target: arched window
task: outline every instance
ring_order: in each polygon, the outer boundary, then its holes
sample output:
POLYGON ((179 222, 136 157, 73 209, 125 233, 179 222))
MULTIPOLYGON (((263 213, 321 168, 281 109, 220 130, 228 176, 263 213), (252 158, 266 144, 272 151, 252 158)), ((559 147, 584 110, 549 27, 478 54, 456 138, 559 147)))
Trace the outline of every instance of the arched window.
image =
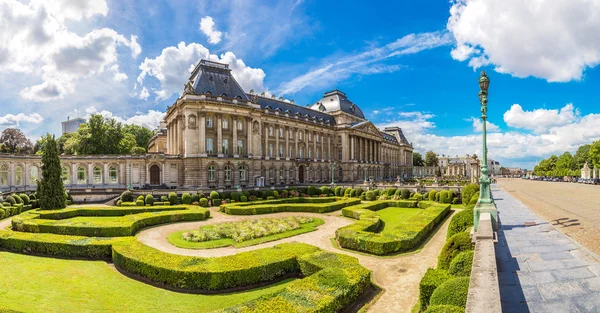
POLYGON ((279 171, 279 177, 280 181, 283 181, 284 180, 285 170, 282 166, 279 171))
POLYGON ((32 166, 31 168, 30 166, 30 170, 29 181, 30 185, 35 185, 37 184, 38 176, 38 169, 36 166, 32 166))
POLYGON ((240 180, 242 181, 246 181, 247 179, 247 170, 245 166, 241 166, 240 169, 240 180))
POLYGON ((0 165, 0 186, 8 186, 8 168, 6 165, 2 165, 1 167, 0 165))
POLYGON ((304 149, 305 148, 301 147, 299 149, 299 157, 301 160, 304 156, 304 149))
POLYGON ((102 169, 98 166, 97 166, 93 168, 93 183, 96 184, 101 184, 102 182, 102 169))
POLYGON ((273 136, 274 135, 273 132, 273 127, 269 127, 268 134, 269 132, 269 136, 273 136))
POLYGON ((61 172, 61 178, 62 180, 65 185, 70 183, 70 180, 69 171, 67 167, 62 167, 61 172))
POLYGON ((311 179, 313 178, 313 169, 314 168, 310 167, 309 168, 308 178, 311 179))
POLYGON ((116 167, 112 166, 109 169, 109 182, 112 184, 117 184, 118 182, 118 172, 116 167))
POLYGON ((77 172, 77 183, 80 184, 85 184, 86 182, 86 173, 84 168, 82 167, 78 167, 77 172))
POLYGON ((338 179, 341 180, 343 179, 343 170, 341 166, 338 169, 338 179))
POLYGON ((275 178, 275 170, 272 166, 269 170, 269 179, 272 180, 275 178))
POLYGON ((209 167, 208 165, 208 181, 215 181, 215 167, 214 165, 210 165, 209 167))
POLYGON ((295 171, 294 167, 290 167, 289 172, 289 178, 290 180, 294 180, 295 178, 295 171))
POLYGON ((15 185, 18 186, 22 185, 23 183, 23 169, 21 166, 17 166, 15 169, 15 185))
POLYGON ((231 181, 231 167, 230 165, 227 165, 224 167, 225 181, 231 181))
POLYGON ((261 167, 261 176, 264 178, 266 178, 266 169, 263 167, 261 167))
POLYGON ((308 150, 308 158, 311 159, 312 159, 312 150, 310 147, 308 150))

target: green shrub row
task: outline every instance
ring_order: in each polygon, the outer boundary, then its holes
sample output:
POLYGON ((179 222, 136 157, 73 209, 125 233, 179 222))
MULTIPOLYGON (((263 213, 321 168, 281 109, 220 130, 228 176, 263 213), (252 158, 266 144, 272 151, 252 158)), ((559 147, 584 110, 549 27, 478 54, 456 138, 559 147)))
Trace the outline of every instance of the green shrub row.
POLYGON ((5 204, 6 203, 0 203, 0 219, 6 218, 15 215, 17 215, 23 212, 27 211, 32 210, 33 206, 33 204, 29 204, 25 205, 21 203, 10 206, 5 204))
POLYGON ((447 239, 458 233, 463 232, 471 228, 474 224, 474 215, 473 206, 468 206, 467 208, 460 212, 454 215, 449 225, 447 235, 447 239))
POLYGON ((291 198, 258 202, 246 203, 237 203, 225 204, 220 207, 220 211, 233 215, 247 215, 262 214, 280 212, 302 212, 323 213, 335 211, 345 207, 355 205, 360 203, 360 199, 348 199, 331 197, 329 198, 291 198))
POLYGON ((409 250, 417 246, 444 218, 450 211, 450 205, 445 205, 428 202, 419 202, 418 206, 425 210, 416 214, 397 226, 394 230, 387 232, 376 233, 380 226, 381 221, 378 214, 372 212, 388 207, 398 207, 413 208, 417 206, 417 201, 378 201, 374 203, 362 204, 346 208, 342 210, 342 214, 347 217, 358 219, 359 221, 350 225, 340 228, 336 230, 336 238, 340 246, 349 249, 367 252, 373 254, 380 255, 409 250))
POLYGON ((114 237, 131 236, 144 227, 161 224, 182 221, 195 221, 207 219, 210 215, 210 211, 206 209, 197 207, 187 207, 183 206, 175 210, 169 206, 167 210, 153 211, 154 207, 143 210, 138 209, 136 214, 129 215, 123 221, 106 223, 102 222, 96 224, 92 222, 67 224, 63 222, 58 222, 62 214, 69 217, 78 216, 90 216, 92 210, 98 210, 98 216, 117 216, 129 214, 127 210, 101 209, 85 209, 81 210, 75 209, 75 213, 71 211, 64 213, 53 211, 49 214, 43 214, 46 212, 34 211, 24 213, 12 219, 12 226, 14 230, 25 232, 38 233, 50 233, 66 235, 86 236, 95 237, 114 237), (117 213, 123 213, 125 214, 113 215, 117 213))

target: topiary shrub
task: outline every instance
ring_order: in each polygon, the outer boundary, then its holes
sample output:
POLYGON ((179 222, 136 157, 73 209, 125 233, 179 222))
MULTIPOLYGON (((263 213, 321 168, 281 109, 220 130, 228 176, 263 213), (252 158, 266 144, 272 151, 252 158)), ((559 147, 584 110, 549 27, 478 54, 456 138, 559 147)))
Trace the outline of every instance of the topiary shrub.
POLYGON ((429 268, 421 280, 419 284, 419 297, 421 309, 422 310, 426 309, 429 303, 431 296, 436 288, 451 278, 447 271, 438 269, 429 268))
POLYGON ((431 190, 428 194, 428 200, 430 201, 434 201, 436 200, 436 196, 437 192, 436 190, 431 190))
POLYGON ((5 201, 9 203, 11 205, 9 206, 13 206, 17 203, 15 199, 12 195, 10 195, 6 197, 5 201))
POLYGON ((401 194, 401 198, 404 199, 409 199, 410 195, 410 191, 407 189, 402 189, 401 194))
POLYGON ((360 200, 361 200, 365 201, 366 199, 366 193, 362 193, 364 194, 361 194, 360 198, 359 196, 360 200))
POLYGON ((241 195, 243 196, 240 196, 240 202, 247 202, 248 200, 248 199, 245 195, 241 195))
POLYGON ((373 191, 376 197, 378 197, 379 196, 381 191, 378 189, 377 189, 373 190, 373 191))
POLYGON ((470 276, 471 272, 474 254, 474 250, 465 251, 460 253, 451 261, 448 272, 452 275, 457 277, 466 276, 470 276))
POLYGON ((168 194, 168 200, 171 205, 174 205, 178 203, 178 198, 176 193, 174 192, 172 192, 168 194))
POLYGON ((154 198, 151 194, 147 194, 149 195, 146 195, 145 200, 145 204, 151 206, 153 205, 155 201, 154 198))
POLYGON ((432 295, 430 301, 430 306, 439 305, 452 305, 464 308, 466 306, 470 277, 459 277, 446 281, 435 290, 432 295))
POLYGON ((421 194, 417 192, 417 194, 416 192, 413 196, 414 199, 418 201, 422 201, 423 199, 423 195, 421 195, 421 194))
POLYGON ((215 206, 220 206, 222 201, 221 199, 212 199, 212 205, 215 206))
POLYGON ((460 232, 464 232, 471 227, 473 227, 474 221, 474 214, 473 207, 466 207, 468 208, 460 212, 453 216, 448 227, 447 238, 449 238, 456 234, 460 232))
POLYGON ((440 198, 441 194, 439 191, 438 193, 436 193, 435 197, 435 201, 438 202, 440 202, 440 198))
POLYGON ((390 197, 394 196, 397 190, 396 188, 389 188, 386 192, 386 194, 390 197))
POLYGON ((464 251, 474 250, 474 245, 471 241, 470 234, 466 232, 461 232, 454 235, 447 240, 438 258, 438 268, 446 270, 448 269, 451 261, 460 253, 464 251))
POLYGON ((206 198, 201 198, 199 201, 200 206, 204 207, 208 207, 208 199, 206 198))
POLYGON ((455 196, 454 191, 450 190, 448 190, 448 202, 446 203, 453 203, 453 201, 455 198, 455 196))
POLYGON ((13 199, 15 200, 16 204, 23 204, 23 200, 16 194, 12 194, 13 199))
POLYGON ((126 190, 121 194, 120 199, 123 202, 132 202, 134 201, 134 197, 132 192, 130 190, 126 190))
POLYGON ((464 313, 465 309, 463 308, 451 305, 434 305, 436 306, 431 306, 423 313, 464 313))
POLYGON ((145 203, 145 197, 142 195, 141 195, 137 197, 136 202, 137 204, 137 201, 142 201, 142 203, 145 203))
POLYGON ((240 194, 236 192, 232 192, 231 195, 231 200, 238 202, 240 201, 240 194))
POLYGON ((327 196, 329 195, 331 191, 329 187, 325 186, 322 186, 320 189, 320 193, 327 196))
POLYGON ((220 199, 219 193, 216 191, 211 191, 210 193, 210 197, 211 201, 213 199, 220 199))
POLYGON ((137 201, 136 199, 135 205, 138 206, 143 206, 145 205, 143 200, 138 199, 137 201))
POLYGON ((351 189, 350 194, 349 196, 352 197, 356 197, 357 195, 357 189, 351 189))
POLYGON ((479 199, 479 193, 478 193, 474 195, 473 195, 468 204, 469 205, 476 205, 479 199))
POLYGON ((319 189, 318 189, 314 186, 309 186, 307 192, 308 195, 311 196, 315 195, 319 195, 320 193, 319 189))
POLYGON ((200 196, 200 195, 195 193, 191 195, 192 203, 197 202, 199 202, 200 196))
POLYGON ((164 195, 160 197, 161 202, 167 202, 169 201, 167 196, 164 196, 164 195))
POLYGON ((30 199, 28 195, 26 194, 20 194, 19 197, 22 201, 24 205, 26 205, 30 204, 30 199))
POLYGON ((444 204, 449 203, 448 198, 448 191, 446 190, 442 190, 439 194, 439 202, 444 204))
POLYGON ((479 184, 468 184, 462 188, 462 191, 461 196, 463 205, 468 205, 470 200, 473 196, 474 195, 479 193, 479 184))
POLYGON ((342 193, 342 187, 339 186, 335 187, 334 192, 334 193, 336 196, 340 196, 344 195, 342 193))
POLYGON ((120 207, 121 205, 122 207, 122 203, 123 201, 122 200, 118 200, 116 203, 116 205, 120 207))
POLYGON ((352 190, 351 188, 346 188, 344 191, 344 195, 342 196, 346 197, 350 197, 350 194, 352 190))
POLYGON ((357 188, 357 196, 360 197, 364 192, 365 191, 361 188, 357 188))
POLYGON ((429 194, 429 192, 427 192, 423 194, 423 198, 424 200, 428 200, 429 194))
POLYGON ((376 196, 374 192, 372 191, 367 191, 366 193, 366 197, 365 197, 367 201, 374 201, 376 198, 376 196))
POLYGON ((460 202, 458 197, 456 197, 452 200, 452 204, 459 204, 459 202, 460 202))
POLYGON ((192 203, 192 198, 190 194, 186 192, 182 194, 181 200, 182 204, 189 205, 192 203))

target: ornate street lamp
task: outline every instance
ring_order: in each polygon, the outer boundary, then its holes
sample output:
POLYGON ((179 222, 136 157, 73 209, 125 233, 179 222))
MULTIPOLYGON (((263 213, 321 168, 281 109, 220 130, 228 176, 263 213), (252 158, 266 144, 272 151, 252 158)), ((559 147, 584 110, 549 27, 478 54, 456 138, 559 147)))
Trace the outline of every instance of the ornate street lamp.
POLYGON ((497 230, 497 220, 498 222, 496 206, 491 196, 490 187, 491 178, 488 176, 487 159, 486 124, 487 118, 488 89, 490 81, 485 71, 482 71, 479 80, 480 91, 478 92, 481 107, 482 129, 482 154, 480 184, 480 194, 479 199, 475 207, 474 216, 474 227, 475 233, 478 229, 479 223, 479 216, 484 212, 489 212, 492 218, 494 230, 497 230))
POLYGON ((334 178, 334 172, 336 165, 337 167, 337 162, 335 161, 331 162, 330 161, 331 178, 332 179, 331 184, 333 186, 335 185, 334 178))

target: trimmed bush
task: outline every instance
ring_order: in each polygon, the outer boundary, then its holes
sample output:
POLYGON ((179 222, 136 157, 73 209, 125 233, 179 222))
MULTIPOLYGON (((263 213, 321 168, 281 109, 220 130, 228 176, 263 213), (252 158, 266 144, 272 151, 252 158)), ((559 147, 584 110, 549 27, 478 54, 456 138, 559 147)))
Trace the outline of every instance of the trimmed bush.
POLYGON ((169 201, 168 197, 163 195, 163 196, 160 197, 160 201, 163 202, 169 202, 169 201))
POLYGON ((470 234, 466 232, 461 232, 454 235, 447 240, 438 258, 438 268, 446 270, 448 269, 451 261, 460 253, 464 251, 474 250, 474 245, 471 241, 470 234))
POLYGON ((137 201, 136 199, 135 205, 138 206, 144 206, 145 204, 143 200, 138 199, 137 201))
POLYGON ((446 190, 441 190, 439 194, 439 202, 442 203, 450 203, 449 200, 448 195, 448 191, 446 190))
POLYGON ((402 189, 401 194, 401 198, 407 200, 405 199, 409 199, 410 195, 410 191, 407 189, 402 189))
POLYGON ((396 196, 401 197, 402 191, 401 189, 397 189, 394 194, 396 196))
POLYGON ((448 190, 448 202, 446 203, 455 203, 453 202, 455 198, 455 196, 454 191, 450 190, 448 190))
POLYGON ((425 310, 429 303, 431 296, 437 287, 438 287, 442 284, 451 278, 448 272, 444 270, 429 268, 421 280, 419 284, 419 297, 421 310, 425 310))
POLYGON ((222 202, 222 200, 220 199, 212 199, 212 205, 215 206, 220 206, 222 202))
POLYGON ((194 193, 191 195, 191 199, 192 203, 197 202, 199 202, 200 198, 200 195, 196 193, 194 193))
POLYGON ((220 199, 219 193, 216 191, 211 191, 210 193, 210 197, 211 201, 213 199, 220 199))
POLYGON ((462 192, 461 196, 463 205, 468 205, 470 200, 473 196, 474 195, 479 193, 479 184, 468 184, 462 188, 462 192))
POLYGON ((206 198, 202 198, 199 200, 200 206, 204 207, 208 207, 208 199, 206 198))
POLYGON ((246 196, 245 195, 241 195, 243 196, 240 196, 240 202, 247 202, 248 200, 246 196))
POLYGON ((28 195, 26 194, 20 194, 19 197, 22 201, 24 205, 26 205, 30 204, 30 199, 28 195))
POLYGON ((428 194, 428 200, 431 201, 435 201, 436 199, 437 191, 435 190, 431 190, 428 194))
POLYGON ((168 194, 168 201, 169 201, 171 205, 176 205, 178 202, 178 198, 176 193, 174 192, 172 192, 168 194))
POLYGON ((413 197, 414 199, 418 201, 422 201, 423 199, 423 195, 422 195, 419 193, 415 193, 413 197))
POLYGON ((307 192, 308 195, 310 196, 319 195, 320 193, 319 189, 318 189, 314 186, 309 186, 307 192))
POLYGON ((145 200, 145 204, 150 206, 154 205, 155 199, 154 201, 154 197, 150 194, 148 194, 147 196, 146 194, 145 200))
POLYGON ((116 204, 118 207, 122 206, 123 201, 121 200, 117 200, 116 204))
POLYGON ((357 188, 357 196, 360 197, 364 192, 365 191, 361 188, 357 188))
POLYGON ((448 272, 452 275, 457 277, 464 276, 470 276, 471 272, 473 259, 474 255, 474 250, 465 251, 460 253, 451 261, 448 272))
POLYGON ((434 305, 436 306, 431 306, 423 313, 464 313, 465 309, 463 308, 451 305, 434 305))
POLYGON ((344 195, 342 196, 346 197, 350 197, 350 196, 352 189, 350 188, 346 188, 344 191, 344 195))
POLYGON ((429 198, 429 192, 427 192, 423 194, 423 198, 424 200, 428 200, 429 198))
POLYGON ((374 201, 376 198, 376 196, 374 192, 369 190, 369 191, 366 192, 366 200, 369 201, 374 201))
POLYGON ((352 197, 356 197, 357 195, 357 189, 351 189, 349 196, 352 197))
POLYGON ((430 300, 430 305, 452 305, 464 308, 466 306, 470 277, 460 277, 449 280, 445 282, 436 289, 433 293, 430 300))
POLYGON ((373 190, 373 191, 376 197, 378 197, 379 196, 381 191, 378 189, 377 189, 373 190))
POLYGON ((437 192, 439 193, 436 193, 435 197, 435 201, 437 202, 441 202, 440 201, 441 192, 437 192))
POLYGON ((234 215, 245 215, 262 214, 280 212, 305 212, 322 213, 331 212, 342 208, 360 203, 360 200, 356 199, 350 199, 326 197, 316 197, 314 198, 290 198, 274 200, 269 200, 264 202, 254 203, 253 202, 247 203, 243 202, 225 205, 221 209, 222 212, 234 215))
POLYGON ((134 201, 134 197, 132 192, 130 190, 126 190, 121 194, 120 199, 123 202, 132 202, 134 201))
POLYGON ((477 194, 473 195, 468 204, 469 205, 476 205, 479 199, 479 193, 475 193, 477 194))
POLYGON ((467 207, 466 209, 458 213, 453 216, 448 228, 447 237, 448 238, 460 232, 464 232, 471 227, 473 227, 474 221, 474 214, 473 207, 467 207))
POLYGON ((23 204, 23 200, 16 194, 12 194, 11 196, 12 196, 16 203, 17 204, 23 204))
POLYGON ((9 206, 13 206, 18 203, 16 202, 15 198, 11 195, 10 195, 6 197, 5 201, 9 203, 11 205, 9 206))
POLYGON ((192 198, 190 194, 186 192, 182 194, 181 200, 182 204, 186 205, 190 205, 192 202, 192 198))

